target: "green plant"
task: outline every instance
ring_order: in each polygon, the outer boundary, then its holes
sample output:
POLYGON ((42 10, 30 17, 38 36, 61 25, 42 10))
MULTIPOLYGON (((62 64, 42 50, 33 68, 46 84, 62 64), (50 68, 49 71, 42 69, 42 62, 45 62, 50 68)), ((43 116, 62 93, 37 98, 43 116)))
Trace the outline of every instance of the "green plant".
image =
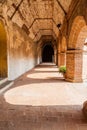
POLYGON ((66 73, 66 66, 60 66, 59 68, 59 72, 62 73, 66 73))

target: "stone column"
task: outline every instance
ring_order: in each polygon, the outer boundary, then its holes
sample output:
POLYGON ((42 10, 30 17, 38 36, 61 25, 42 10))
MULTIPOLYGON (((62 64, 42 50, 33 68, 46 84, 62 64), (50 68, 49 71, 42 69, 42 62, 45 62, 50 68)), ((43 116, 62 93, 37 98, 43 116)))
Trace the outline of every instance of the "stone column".
POLYGON ((75 82, 82 82, 82 60, 83 56, 82 58, 83 53, 82 50, 69 50, 67 51, 66 62, 66 66, 67 70, 66 74, 67 76, 66 80, 68 81, 75 82))
POLYGON ((58 66, 61 66, 66 65, 66 53, 61 52, 63 53, 58 53, 58 66))

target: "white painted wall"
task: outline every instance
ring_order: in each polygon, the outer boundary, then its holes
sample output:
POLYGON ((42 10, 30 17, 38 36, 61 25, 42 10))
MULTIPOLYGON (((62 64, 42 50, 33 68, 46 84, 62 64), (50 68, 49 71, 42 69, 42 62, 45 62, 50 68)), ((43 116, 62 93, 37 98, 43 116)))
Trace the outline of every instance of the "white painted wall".
POLYGON ((9 57, 8 71, 8 78, 9 80, 13 80, 17 78, 21 75, 28 71, 34 67, 36 67, 34 66, 38 63, 35 63, 35 59, 33 58, 26 59, 26 58, 15 59, 11 57, 9 57))
POLYGON ((19 27, 18 26, 13 24, 11 27, 11 28, 8 29, 10 30, 9 33, 10 31, 9 38, 10 40, 8 44, 8 49, 9 47, 8 52, 8 80, 14 80, 23 74, 31 69, 37 65, 37 56, 36 52, 37 52, 36 48, 36 44, 34 43, 32 39, 30 39, 26 33, 19 27))

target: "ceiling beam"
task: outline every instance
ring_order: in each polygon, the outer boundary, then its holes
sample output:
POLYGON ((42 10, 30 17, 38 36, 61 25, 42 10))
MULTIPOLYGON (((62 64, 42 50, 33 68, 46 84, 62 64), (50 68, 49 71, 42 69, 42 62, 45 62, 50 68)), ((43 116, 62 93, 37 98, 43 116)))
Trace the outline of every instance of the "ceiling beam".
POLYGON ((63 11, 66 16, 67 14, 67 12, 59 1, 60 0, 56 0, 58 4, 61 8, 63 11))
MULTIPOLYGON (((31 9, 30 8, 30 0, 27 0, 29 9, 33 18, 33 19, 35 19, 33 14, 32 13, 31 9)), ((34 36, 35 34, 34 29, 33 31, 34 36)), ((30 25, 32 25, 34 21, 34 20, 33 20, 32 24, 30 25)), ((33 26, 31 26, 31 27, 32 27, 33 26)), ((30 27, 29 28, 30 30, 30 27)))
POLYGON ((57 40, 57 37, 53 29, 39 29, 39 30, 36 34, 33 40, 34 40, 40 31, 45 30, 51 30, 53 32, 51 33, 55 35, 55 39, 57 40))
POLYGON ((54 29, 39 29, 39 30, 35 35, 34 39, 32 40, 34 40, 36 36, 37 36, 40 31, 45 30, 51 30, 52 31, 54 29))
POLYGON ((3 3, 7 1, 5 0, 0 0, 0 4, 5 4, 3 3))
MULTIPOLYGON (((38 41, 37 42, 38 44, 41 40, 43 42, 44 39, 43 38, 44 36, 46 41, 46 35, 45 35, 42 35, 38 41)), ((55 40, 53 36, 54 35, 47 35, 47 36, 51 37, 52 39, 52 36, 54 40, 55 40)))
POLYGON ((18 3, 18 7, 17 5, 16 8, 14 3, 13 6, 15 9, 15 10, 10 18, 11 19, 12 19, 18 10, 23 1, 24 0, 21 0, 19 4, 18 3))
MULTIPOLYGON (((53 22, 57 28, 59 31, 59 29, 56 24, 55 20, 52 18, 38 18, 34 19, 34 20, 30 26, 29 29, 32 27, 35 22, 35 21, 40 20, 52 20, 53 22)), ((35 34, 35 38, 36 36, 38 34, 35 34)), ((38 31, 38 33, 39 33, 39 32, 38 31)))
POLYGON ((55 24, 57 27, 56 23, 53 18, 35 18, 31 25, 30 25, 29 29, 32 27, 36 20, 52 20, 55 24))

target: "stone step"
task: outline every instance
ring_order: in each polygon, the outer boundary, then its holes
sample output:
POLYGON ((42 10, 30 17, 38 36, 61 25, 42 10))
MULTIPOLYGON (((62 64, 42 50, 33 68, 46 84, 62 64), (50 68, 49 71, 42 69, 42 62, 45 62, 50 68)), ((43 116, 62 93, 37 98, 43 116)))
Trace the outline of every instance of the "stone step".
POLYGON ((12 86, 14 82, 12 81, 8 81, 4 82, 4 83, 0 85, 0 95, 2 93, 12 86))
POLYGON ((8 80, 8 78, 0 78, 0 86, 8 80))

